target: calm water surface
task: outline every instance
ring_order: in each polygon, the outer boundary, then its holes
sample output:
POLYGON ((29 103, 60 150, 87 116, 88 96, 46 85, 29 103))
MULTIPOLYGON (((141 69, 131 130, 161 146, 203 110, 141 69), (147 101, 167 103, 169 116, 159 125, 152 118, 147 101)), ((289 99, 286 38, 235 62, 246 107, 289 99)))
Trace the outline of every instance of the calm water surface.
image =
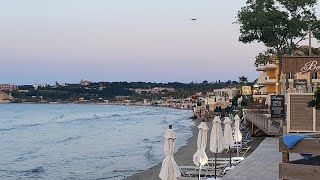
POLYGON ((120 179, 151 167, 162 161, 163 155, 164 134, 169 124, 172 124, 177 135, 177 147, 183 146, 192 134, 190 128, 194 123, 189 119, 191 112, 166 108, 98 105, 26 104, 0 104, 0 179, 120 179))

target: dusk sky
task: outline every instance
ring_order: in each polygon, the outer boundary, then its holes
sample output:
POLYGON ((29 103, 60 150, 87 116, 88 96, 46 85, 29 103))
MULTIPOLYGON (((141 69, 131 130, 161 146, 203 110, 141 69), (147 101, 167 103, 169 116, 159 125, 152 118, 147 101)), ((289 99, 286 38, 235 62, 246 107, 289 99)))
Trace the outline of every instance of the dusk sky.
POLYGON ((253 65, 255 56, 266 49, 263 44, 252 44, 248 45, 238 42, 239 32, 239 25, 233 23, 238 10, 244 5, 246 0, 219 1, 214 0, 67 0, 2 0, 0 8, 0 56, 1 62, 0 83, 24 84, 64 82, 80 82, 81 78, 93 81, 136 81, 169 82, 175 81, 186 82, 196 81, 237 80, 240 75, 248 76, 250 81, 256 79, 258 75, 253 65), (197 18, 197 21, 190 21, 189 18, 197 18))

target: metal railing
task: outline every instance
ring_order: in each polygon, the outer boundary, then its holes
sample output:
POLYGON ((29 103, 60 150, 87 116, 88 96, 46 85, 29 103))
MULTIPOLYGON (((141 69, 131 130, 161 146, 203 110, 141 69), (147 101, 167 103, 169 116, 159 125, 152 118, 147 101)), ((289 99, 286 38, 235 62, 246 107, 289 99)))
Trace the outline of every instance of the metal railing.
POLYGON ((271 135, 276 134, 280 134, 280 130, 282 126, 282 119, 277 119, 271 118, 264 114, 255 113, 255 112, 248 110, 246 113, 246 120, 252 123, 257 127, 263 131, 267 134, 271 135))

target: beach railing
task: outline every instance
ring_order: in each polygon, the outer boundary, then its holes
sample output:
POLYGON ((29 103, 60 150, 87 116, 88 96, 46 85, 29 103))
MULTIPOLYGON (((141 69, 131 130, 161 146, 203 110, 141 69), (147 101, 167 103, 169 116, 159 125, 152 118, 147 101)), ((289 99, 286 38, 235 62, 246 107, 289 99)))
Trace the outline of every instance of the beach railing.
POLYGON ((280 137, 279 140, 279 150, 282 154, 282 163, 279 164, 279 179, 285 179, 283 180, 292 179, 320 179, 320 166, 309 165, 297 164, 290 163, 289 158, 289 154, 291 153, 308 154, 316 155, 320 155, 320 138, 307 138, 300 141, 291 149, 288 149, 284 143, 282 137, 280 137))
MULTIPOLYGON (((282 125, 283 120, 281 119, 271 118, 263 114, 256 113, 248 110, 246 113, 245 118, 246 116, 246 121, 249 121, 250 123, 258 128, 268 135, 279 135, 282 133, 280 133, 282 125)), ((255 134, 254 132, 251 133, 255 134)))

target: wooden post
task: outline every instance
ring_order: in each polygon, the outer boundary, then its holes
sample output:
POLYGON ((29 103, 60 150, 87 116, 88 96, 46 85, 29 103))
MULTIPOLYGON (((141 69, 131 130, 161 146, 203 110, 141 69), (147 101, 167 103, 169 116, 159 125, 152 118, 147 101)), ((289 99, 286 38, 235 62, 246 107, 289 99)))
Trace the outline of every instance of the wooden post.
MULTIPOLYGON (((282 152, 282 163, 289 163, 289 153, 286 152, 282 152)), ((279 150, 282 151, 282 148, 281 150, 283 143, 282 137, 279 137, 279 150)), ((279 170, 281 171, 282 168, 280 166, 279 170)), ((282 179, 285 180, 290 180, 288 179, 282 179)))
POLYGON ((251 135, 254 136, 254 126, 252 122, 251 123, 251 135))

